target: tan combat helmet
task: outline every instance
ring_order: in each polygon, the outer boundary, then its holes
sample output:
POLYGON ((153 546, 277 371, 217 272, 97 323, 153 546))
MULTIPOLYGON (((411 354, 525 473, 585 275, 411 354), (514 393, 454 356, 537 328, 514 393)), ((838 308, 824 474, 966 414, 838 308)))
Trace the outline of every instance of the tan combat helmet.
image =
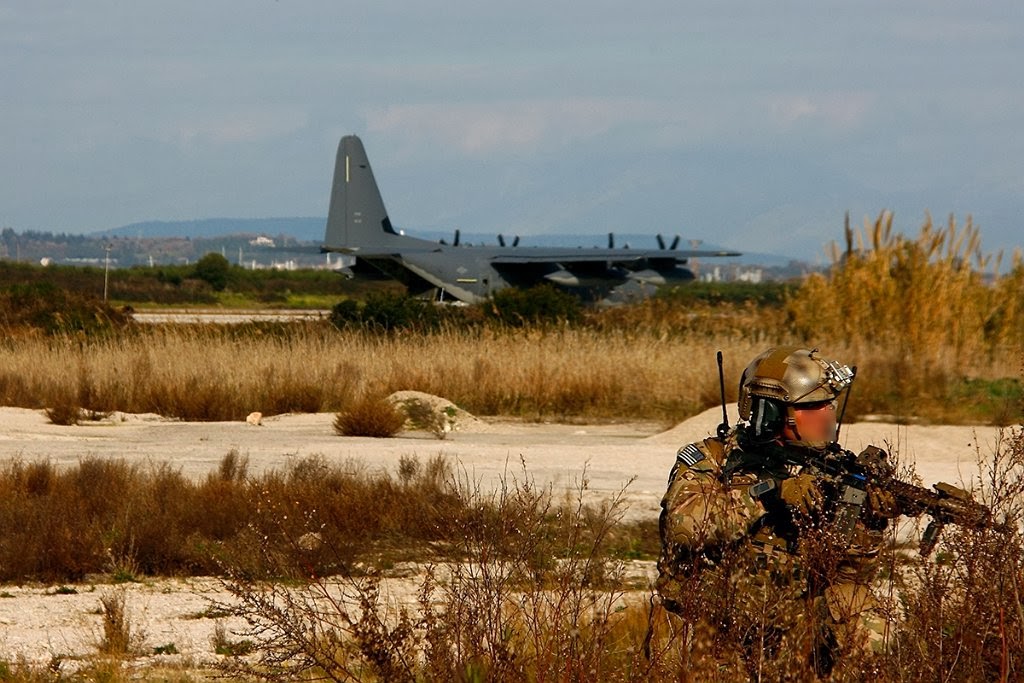
POLYGON ((741 419, 749 424, 757 438, 773 438, 777 436, 792 406, 833 401, 852 381, 853 373, 849 367, 817 356, 817 349, 811 350, 795 347, 775 347, 761 353, 745 369, 740 380, 738 408, 741 419))

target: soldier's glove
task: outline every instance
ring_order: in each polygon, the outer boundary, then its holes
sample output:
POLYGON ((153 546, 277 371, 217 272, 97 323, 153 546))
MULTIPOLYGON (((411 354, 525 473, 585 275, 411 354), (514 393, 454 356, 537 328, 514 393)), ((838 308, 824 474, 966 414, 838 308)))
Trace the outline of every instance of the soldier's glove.
POLYGON ((779 488, 780 497, 793 511, 806 516, 819 509, 824 501, 824 497, 813 476, 805 473, 783 480, 779 488))
POLYGON ((878 486, 869 486, 867 492, 867 507, 871 513, 879 517, 887 519, 892 519, 900 516, 901 512, 896 497, 890 492, 878 486))

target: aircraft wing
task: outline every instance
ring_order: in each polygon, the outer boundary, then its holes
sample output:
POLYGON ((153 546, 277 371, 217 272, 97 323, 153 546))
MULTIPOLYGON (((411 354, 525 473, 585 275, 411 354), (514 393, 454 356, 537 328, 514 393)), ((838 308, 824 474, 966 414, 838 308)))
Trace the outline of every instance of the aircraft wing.
POLYGON ((523 253, 494 255, 488 260, 494 264, 529 264, 541 262, 574 263, 592 262, 625 264, 643 261, 682 261, 688 258, 699 257, 711 257, 740 256, 739 252, 720 250, 705 250, 669 251, 665 250, 581 248, 561 250, 557 249, 537 248, 536 253, 528 253, 525 248, 518 248, 523 253))

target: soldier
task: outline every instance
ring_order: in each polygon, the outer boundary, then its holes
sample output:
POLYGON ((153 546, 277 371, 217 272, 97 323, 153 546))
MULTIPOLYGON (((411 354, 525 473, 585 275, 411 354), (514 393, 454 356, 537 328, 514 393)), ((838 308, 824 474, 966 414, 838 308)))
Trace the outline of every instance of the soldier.
MULTIPOLYGON (((714 657, 739 656, 762 673, 783 654, 821 675, 829 673, 839 655, 866 651, 882 624, 870 587, 888 520, 899 515, 893 497, 870 488, 866 500, 853 501, 851 527, 841 538, 833 531, 844 501, 811 471, 792 465, 801 449, 820 451, 837 446, 837 401, 854 377, 849 367, 822 358, 815 350, 779 346, 757 356, 742 373, 738 404, 741 421, 733 430, 720 429, 720 436, 681 447, 671 472, 660 518, 662 544, 657 590, 666 609, 689 619, 691 652, 705 650, 714 657)), ((883 451, 872 449, 878 467, 889 467, 883 451)))

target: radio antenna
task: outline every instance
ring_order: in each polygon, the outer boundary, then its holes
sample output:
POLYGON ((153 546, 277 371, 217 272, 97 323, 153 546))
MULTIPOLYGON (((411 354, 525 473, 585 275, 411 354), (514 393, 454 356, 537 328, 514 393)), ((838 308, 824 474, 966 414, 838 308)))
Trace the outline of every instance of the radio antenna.
POLYGON ((837 419, 837 425, 836 429, 835 442, 839 443, 839 436, 849 399, 850 392, 852 391, 852 386, 857 374, 857 366, 851 366, 851 374, 850 383, 843 398, 843 402, 837 419))
POLYGON ((728 419, 725 392, 723 361, 723 355, 721 349, 717 353, 717 360, 720 388, 721 401, 723 418, 722 423, 718 426, 717 431, 718 437, 724 439, 729 431, 729 423, 728 419))

